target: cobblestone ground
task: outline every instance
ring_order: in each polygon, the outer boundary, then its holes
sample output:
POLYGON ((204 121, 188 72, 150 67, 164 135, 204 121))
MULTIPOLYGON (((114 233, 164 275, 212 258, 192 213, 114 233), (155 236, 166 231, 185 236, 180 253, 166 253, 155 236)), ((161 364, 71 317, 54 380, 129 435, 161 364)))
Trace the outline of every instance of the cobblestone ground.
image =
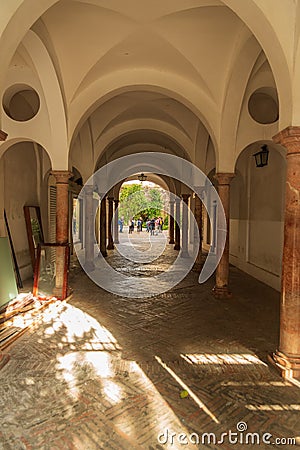
MULTIPOLYGON (((211 294, 213 279, 202 285, 197 284, 197 274, 192 272, 178 285, 170 291, 153 298, 126 298, 111 294, 94 285, 74 261, 70 279, 74 294, 68 302, 58 302, 50 306, 43 320, 14 343, 6 352, 10 354, 10 361, 0 370, 0 449, 76 449, 80 450, 107 449, 143 449, 148 450, 209 448, 220 449, 272 448, 263 438, 273 444, 273 448, 296 448, 288 439, 299 435, 300 388, 283 381, 267 363, 267 354, 275 350, 278 342, 278 325, 279 293, 232 267, 231 272, 232 299, 224 301, 216 300, 211 294), (186 391, 188 395, 181 399, 181 391, 186 391)), ((151 276, 174 260, 174 250, 170 245, 154 264, 144 265, 128 262, 115 252, 110 252, 108 262, 121 271, 135 276, 130 282, 131 289, 139 282, 140 274, 151 276)), ((144 236, 132 236, 141 250, 147 243, 144 236)))

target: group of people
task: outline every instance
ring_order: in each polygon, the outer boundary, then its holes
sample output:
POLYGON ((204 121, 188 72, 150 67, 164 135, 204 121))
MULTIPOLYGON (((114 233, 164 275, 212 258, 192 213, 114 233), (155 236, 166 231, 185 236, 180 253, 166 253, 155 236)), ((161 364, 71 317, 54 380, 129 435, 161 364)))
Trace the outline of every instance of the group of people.
POLYGON ((161 217, 157 217, 159 218, 153 218, 149 220, 149 218, 146 222, 146 230, 148 233, 149 231, 151 235, 154 235, 157 230, 157 233, 161 233, 163 229, 163 218, 161 217))
MULTIPOLYGON (((163 229, 163 224, 164 222, 162 216, 157 218, 148 219, 145 221, 146 225, 146 231, 153 235, 157 233, 161 233, 163 229)), ((137 232, 142 232, 143 220, 140 216, 140 218, 136 220, 133 218, 130 219, 129 224, 129 234, 132 234, 134 230, 135 224, 137 228, 137 232)), ((119 232, 121 233, 123 232, 124 222, 124 218, 123 216, 118 220, 119 226, 119 232)))
POLYGON ((134 218, 132 218, 129 223, 129 234, 131 234, 134 230, 135 224, 136 222, 137 232, 141 232, 142 230, 143 219, 141 218, 140 218, 135 221, 134 218))

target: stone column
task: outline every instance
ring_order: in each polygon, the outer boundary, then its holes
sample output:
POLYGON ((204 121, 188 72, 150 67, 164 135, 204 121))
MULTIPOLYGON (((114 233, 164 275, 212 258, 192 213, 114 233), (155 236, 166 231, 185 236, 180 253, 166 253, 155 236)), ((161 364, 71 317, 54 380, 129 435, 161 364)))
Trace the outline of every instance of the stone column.
POLYGON ((180 250, 180 203, 181 203, 179 199, 177 198, 176 197, 175 204, 175 221, 176 219, 175 226, 175 241, 174 250, 180 250))
POLYGON ((106 243, 107 238, 106 231, 107 228, 106 223, 106 198, 105 194, 103 197, 101 194, 100 217, 100 250, 101 254, 105 257, 107 256, 106 243))
MULTIPOLYGON (((56 183, 56 243, 64 244, 68 243, 69 231, 69 179, 73 174, 68 171, 57 171, 52 171, 52 175, 55 177, 56 183)), ((64 248, 56 248, 56 276, 55 287, 53 294, 59 297, 61 296, 64 281, 64 277, 65 257, 64 259, 65 252, 64 248)))
POLYGON ((94 200, 96 204, 95 209, 96 209, 95 222, 95 230, 96 242, 100 247, 100 201, 98 200, 94 200))
POLYGON ((108 227, 107 231, 108 235, 108 243, 107 248, 108 250, 112 250, 114 249, 113 236, 112 228, 113 226, 113 215, 114 201, 113 197, 108 197, 108 227))
MULTIPOLYGON (((199 246, 197 255, 193 268, 193 270, 197 271, 201 269, 202 263, 202 238, 203 240, 202 231, 202 202, 198 195, 195 195, 195 206, 194 215, 196 224, 195 225, 195 229, 194 246, 198 241, 198 246, 199 246)), ((200 194, 199 190, 198 193, 200 194)))
POLYGON ((188 205, 190 194, 182 194, 182 198, 184 203, 183 205, 182 214, 182 248, 181 257, 187 257, 189 256, 188 249, 188 233, 189 229, 188 222, 188 205))
POLYGON ((0 159, 0 237, 4 237, 7 236, 7 233, 4 219, 5 199, 5 188, 4 167, 4 162, 3 155, 0 159))
POLYGON ((284 377, 293 377, 300 380, 300 127, 293 127, 291 126, 278 133, 273 139, 275 143, 283 145, 287 150, 287 154, 286 158, 287 162, 284 226, 284 244, 283 251, 282 268, 280 320, 280 337, 279 348, 273 356, 276 363, 281 372, 284 377))
POLYGON ((119 200, 114 200, 114 243, 117 244, 119 243, 119 228, 118 219, 119 221, 118 212, 119 200))
POLYGON ((52 171, 52 175, 55 177, 56 181, 56 243, 68 243, 69 221, 69 216, 68 181, 72 174, 71 172, 67 171, 52 171))
POLYGON ((84 191, 84 205, 85 211, 84 210, 85 223, 85 229, 84 227, 85 233, 85 266, 86 270, 90 271, 95 268, 94 263, 94 214, 93 207, 94 203, 93 194, 93 186, 85 186, 84 191))
POLYGON ((174 235, 174 200, 170 200, 169 204, 170 204, 169 224, 169 244, 175 244, 174 235))
POLYGON ((223 206, 225 214, 227 226, 227 233, 224 251, 221 258, 216 271, 216 284, 213 290, 213 293, 216 298, 230 298, 232 295, 229 289, 229 235, 230 213, 230 183, 235 174, 232 173, 217 173, 214 178, 216 179, 218 184, 217 188, 219 196, 223 206))
MULTIPOLYGON (((1 158, 0 156, 0 236, 2 237, 6 236, 6 230, 4 218, 4 171, 3 154, 1 158)), ((5 141, 8 135, 4 131, 0 130, 0 141, 5 141)))

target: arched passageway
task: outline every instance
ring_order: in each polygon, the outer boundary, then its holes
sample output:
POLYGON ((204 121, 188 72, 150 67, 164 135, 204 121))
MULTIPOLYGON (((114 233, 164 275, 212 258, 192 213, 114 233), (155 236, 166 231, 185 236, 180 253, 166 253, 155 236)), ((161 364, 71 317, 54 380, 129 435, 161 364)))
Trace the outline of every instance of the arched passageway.
MULTIPOLYGON (((198 423, 217 433, 236 428, 235 417, 248 417, 261 427, 268 422, 275 435, 293 432, 295 402, 286 394, 279 406, 275 382, 288 392, 287 383, 277 378, 266 365, 268 353, 283 376, 296 382, 300 372, 299 225, 300 134, 299 127, 299 0, 276 3, 276 8, 265 0, 206 0, 161 2, 125 1, 47 0, 35 3, 29 0, 11 0, 0 5, 0 46, 0 239, 7 237, 2 211, 7 211, 24 280, 33 276, 20 209, 34 202, 41 210, 45 239, 71 248, 70 285, 74 290, 70 305, 60 304, 59 318, 42 325, 40 337, 46 355, 52 355, 51 375, 59 378, 59 392, 67 399, 70 422, 79 417, 71 400, 75 398, 83 415, 90 413, 84 405, 95 405, 96 429, 108 428, 116 433, 115 448, 154 447, 153 437, 160 410, 169 427, 187 422, 187 430, 206 431, 198 423), (165 216, 169 229, 150 237, 147 232, 119 233, 120 188, 124 181, 143 174, 165 188, 170 202, 165 216), (94 286, 76 262, 77 250, 89 275, 98 270, 106 283, 94 286), (256 164, 254 157, 264 145, 268 147, 268 165, 256 164), (217 260, 215 273, 199 285, 203 267, 213 267, 217 260), (187 162, 209 178, 195 183, 193 168, 185 170, 187 162), (82 386, 82 374, 87 367, 95 385, 82 386), (124 157, 137 159, 130 167, 117 166, 124 157), (176 282, 170 286, 160 274, 173 274, 176 282), (189 398, 179 400, 177 388, 188 390, 189 398), (183 278, 181 271, 193 254, 195 258, 183 278), (212 184, 217 190, 221 203, 214 203, 212 184), (155 291, 153 297, 140 296, 143 284, 146 292, 155 291), (138 406, 131 415, 131 398, 137 399, 138 406), (152 252, 158 250, 151 261, 140 260, 152 252), (90 399, 91 391, 101 392, 101 397, 90 399), (149 163, 141 160, 143 154, 152 155, 149 163), (219 219, 224 213, 226 221, 218 229, 219 219), (194 386, 195 372, 203 384, 194 386), (150 430, 148 435, 139 436, 139 429, 150 430), (107 272, 115 266, 117 277, 107 272), (217 249, 222 236, 222 253, 217 249), (143 398, 145 385, 151 388, 143 398), (172 410, 165 409, 166 400, 172 410)), ((32 444, 34 426, 26 415, 26 430, 15 438, 7 432, 5 442, 16 446, 32 444)), ((78 438, 76 427, 72 428, 72 444, 97 449, 97 437, 107 449, 107 435, 78 438)), ((28 367, 26 386, 41 386, 28 367)), ((55 251, 52 258, 59 274, 62 265, 55 251)), ((46 424, 55 429, 43 404, 46 424)), ((41 445, 46 445, 46 434, 38 428, 36 435, 42 434, 41 445)), ((48 384, 45 399, 55 397, 48 384)), ((25 336, 29 348, 36 348, 29 336, 25 336)), ((8 367, 8 379, 18 369, 8 367)), ((133 214, 137 221, 145 208, 133 214)))

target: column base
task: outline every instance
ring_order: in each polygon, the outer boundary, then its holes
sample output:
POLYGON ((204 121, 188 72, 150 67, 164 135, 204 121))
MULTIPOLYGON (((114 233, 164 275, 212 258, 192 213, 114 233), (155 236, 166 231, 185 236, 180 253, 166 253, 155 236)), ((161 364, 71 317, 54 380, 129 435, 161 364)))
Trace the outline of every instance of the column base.
POLYGON ((178 250, 179 252, 180 248, 180 245, 176 245, 175 243, 174 248, 174 250, 178 250))
POLYGON ((64 300, 64 298, 62 298, 63 288, 61 287, 54 287, 52 291, 52 295, 55 297, 59 300, 64 300))
POLYGON ((113 250, 114 249, 114 245, 112 244, 108 244, 107 249, 108 250, 113 250))
POLYGON ((175 244, 175 240, 174 239, 170 239, 169 242, 169 244, 175 244))
POLYGON ((108 255, 106 250, 102 251, 101 249, 98 256, 100 256, 100 253, 103 257, 107 257, 108 255))
POLYGON ((115 244, 119 244, 120 243, 118 239, 116 240, 115 238, 114 243, 115 244))
POLYGON ((271 363, 284 379, 290 380, 291 379, 300 380, 300 356, 288 356, 281 352, 277 350, 274 354, 268 355, 268 359, 270 363, 271 363))
POLYGON ((215 286, 212 291, 213 296, 218 299, 227 299, 232 298, 232 293, 229 291, 227 286, 221 287, 219 287, 215 286))

